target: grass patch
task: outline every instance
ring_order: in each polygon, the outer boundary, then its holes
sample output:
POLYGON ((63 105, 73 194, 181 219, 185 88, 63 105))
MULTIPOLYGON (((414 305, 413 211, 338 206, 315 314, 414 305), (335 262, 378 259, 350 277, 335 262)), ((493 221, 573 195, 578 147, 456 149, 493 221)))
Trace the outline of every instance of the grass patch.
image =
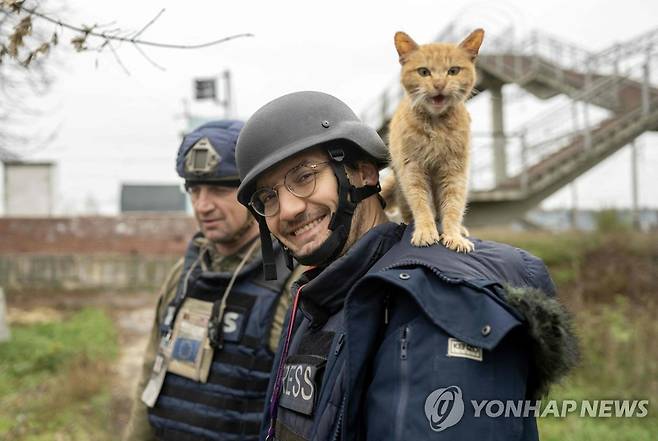
POLYGON ((541 441, 654 441, 658 428, 658 419, 650 416, 643 418, 581 418, 577 416, 570 416, 566 418, 544 418, 539 421, 540 437, 541 441))
POLYGON ((658 337, 658 325, 654 318, 658 309, 649 304, 640 307, 632 304, 622 297, 618 297, 614 303, 609 305, 590 305, 591 309, 577 311, 575 317, 582 348, 582 359, 579 366, 561 386, 555 388, 548 399, 581 401, 586 400, 649 400, 648 416, 625 418, 581 417, 576 414, 563 418, 546 417, 538 419, 541 440, 549 441, 653 441, 658 431, 658 418, 655 398, 658 394, 658 365, 655 342, 658 337))
POLYGON ((110 416, 107 411, 110 407, 110 397, 107 379, 109 375, 109 363, 117 356, 117 336, 113 323, 105 313, 96 309, 86 309, 73 314, 63 321, 13 327, 11 341, 0 345, 0 439, 10 441, 68 440, 74 441, 109 439, 110 416))
POLYGON ((655 411, 655 396, 648 391, 632 393, 632 389, 619 391, 616 386, 608 387, 604 381, 606 376, 598 376, 596 372, 590 373, 590 381, 584 381, 580 377, 585 369, 581 369, 571 379, 553 391, 548 399, 557 399, 561 410, 561 400, 574 400, 579 403, 584 399, 592 402, 596 400, 649 400, 648 413, 645 417, 600 417, 580 416, 581 405, 579 404, 577 410, 570 414, 566 418, 549 416, 542 418, 537 418, 541 441, 655 441, 655 435, 658 431, 658 416, 655 411))

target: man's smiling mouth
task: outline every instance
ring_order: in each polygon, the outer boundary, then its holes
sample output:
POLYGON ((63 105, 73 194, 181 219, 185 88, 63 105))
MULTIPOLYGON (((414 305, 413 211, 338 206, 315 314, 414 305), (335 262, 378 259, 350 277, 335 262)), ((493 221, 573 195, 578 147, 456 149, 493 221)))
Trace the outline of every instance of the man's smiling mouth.
POLYGON ((292 236, 297 236, 302 234, 310 230, 323 221, 326 216, 327 215, 324 215, 310 222, 305 224, 299 228, 298 228, 294 230, 290 233, 292 236))

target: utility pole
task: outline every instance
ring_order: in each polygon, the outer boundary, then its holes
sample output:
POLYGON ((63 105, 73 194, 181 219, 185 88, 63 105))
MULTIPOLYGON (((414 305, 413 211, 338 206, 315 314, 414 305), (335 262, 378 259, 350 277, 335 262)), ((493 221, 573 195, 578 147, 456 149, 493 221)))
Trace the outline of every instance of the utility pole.
POLYGON ((223 72, 224 86, 224 92, 223 103, 225 112, 224 117, 228 119, 229 118, 234 117, 234 105, 232 93, 232 85, 230 69, 229 71, 228 69, 223 72))

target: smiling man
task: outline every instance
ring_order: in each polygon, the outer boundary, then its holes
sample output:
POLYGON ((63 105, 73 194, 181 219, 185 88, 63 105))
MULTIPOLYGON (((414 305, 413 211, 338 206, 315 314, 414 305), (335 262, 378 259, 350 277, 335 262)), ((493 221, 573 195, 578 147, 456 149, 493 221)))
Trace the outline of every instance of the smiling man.
POLYGON ((258 237, 258 227, 251 213, 236 200, 239 181, 233 152, 243 122, 227 120, 205 124, 184 137, 176 161, 177 172, 184 180, 200 231, 190 241, 185 257, 176 264, 162 288, 130 422, 124 438, 129 441, 164 440, 257 440, 266 389, 289 298, 288 270, 281 248, 274 250, 274 264, 282 277, 277 282, 265 281, 258 237))
POLYGON ((262 107, 247 122, 239 138, 235 154, 242 180, 237 199, 252 210, 259 223, 265 264, 270 259, 270 231, 291 257, 311 267, 293 285, 294 299, 268 390, 268 405, 260 440, 298 441, 303 440, 538 440, 536 422, 531 415, 500 419, 472 409, 470 403, 485 400, 531 400, 546 392, 548 385, 565 373, 574 363, 575 343, 562 309, 554 298, 554 287, 543 263, 527 252, 501 244, 474 239, 475 251, 469 254, 457 253, 439 245, 421 248, 410 246, 412 227, 388 222, 379 196, 378 171, 387 161, 387 149, 375 131, 361 122, 342 101, 320 92, 299 92, 280 97, 262 107))

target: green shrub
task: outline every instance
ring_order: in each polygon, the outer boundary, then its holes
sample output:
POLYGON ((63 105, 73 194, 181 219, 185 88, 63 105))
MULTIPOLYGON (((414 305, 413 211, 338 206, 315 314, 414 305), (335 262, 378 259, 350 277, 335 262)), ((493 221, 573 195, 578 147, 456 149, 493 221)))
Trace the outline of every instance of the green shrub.
POLYGON ((103 311, 95 309, 87 309, 76 313, 62 321, 23 326, 17 326, 12 329, 12 341, 0 344, 0 438, 4 441, 33 441, 58 439, 77 440, 110 440, 111 414, 107 411, 110 406, 109 384, 110 365, 117 353, 117 336, 113 323, 103 311))
POLYGON ((618 210, 611 208, 599 210, 595 215, 596 229, 599 233, 608 233, 625 232, 630 231, 632 226, 628 219, 624 219, 618 210))

